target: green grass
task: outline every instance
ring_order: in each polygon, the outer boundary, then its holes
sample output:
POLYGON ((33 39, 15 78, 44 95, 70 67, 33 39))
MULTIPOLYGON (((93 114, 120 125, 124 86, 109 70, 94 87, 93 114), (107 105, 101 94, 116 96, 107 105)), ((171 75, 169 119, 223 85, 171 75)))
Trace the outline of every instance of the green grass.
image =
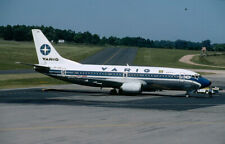
POLYGON ((217 73, 207 72, 198 72, 198 74, 203 75, 210 75, 215 74, 217 73))
POLYGON ((37 78, 43 78, 48 76, 38 73, 27 73, 25 74, 0 74, 0 81, 7 80, 17 80, 22 79, 37 78))
POLYGON ((200 56, 196 56, 192 58, 192 61, 196 63, 215 66, 220 66, 225 67, 225 55, 219 55, 213 56, 213 55, 211 56, 206 56, 202 57, 200 56))
POLYGON ((31 87, 38 86, 54 85, 57 84, 67 84, 67 82, 66 82, 52 78, 42 74, 38 73, 30 73, 28 74, 1 74, 0 77, 0 89, 13 88, 31 87))
MULTIPOLYGON (((38 63, 36 54, 34 44, 33 42, 22 42, 10 41, 0 40, 0 60, 1 58, 0 65, 0 70, 20 69, 29 69, 32 67, 21 65, 20 65, 14 63, 18 61, 21 62, 35 64, 33 63, 38 63)), ((83 60, 87 57, 103 49, 104 47, 88 45, 70 44, 65 44, 60 44, 54 45, 54 46, 60 54, 60 55, 64 57, 75 61, 79 61, 83 60)))
POLYGON ((66 82, 62 81, 49 77, 45 76, 47 77, 37 78, 28 78, 20 79, 14 80, 16 79, 4 80, 0 80, 0 89, 17 88, 27 87, 42 86, 50 85, 63 84, 69 84, 66 82))
POLYGON ((205 66, 198 66, 186 64, 179 62, 179 60, 182 56, 190 54, 197 54, 201 53, 199 51, 185 50, 169 49, 151 48, 139 48, 138 51, 137 55, 134 62, 135 65, 151 66, 164 67, 184 68, 189 69, 219 69, 217 68, 213 68, 205 66))
MULTIPOLYGON (((134 65, 152 66, 167 67, 183 68, 202 69, 219 69, 215 68, 200 66, 195 66, 182 63, 178 61, 182 56, 189 54, 199 54, 199 51, 181 50, 168 49, 150 48, 138 48, 138 52, 134 62, 134 65)), ((31 67, 17 64, 14 63, 17 61, 28 63, 38 63, 36 54, 33 42, 24 42, 8 41, 0 40, 0 70, 21 69, 31 69, 31 67)), ((36 86, 40 86, 60 84, 66 84, 66 82, 62 81, 49 77, 39 74, 6 74, 0 75, 0 89, 8 88, 31 87, 36 86)), ((66 58, 76 61, 80 61, 93 54, 103 49, 104 47, 88 45, 81 45, 69 43, 65 44, 58 44, 54 46, 61 55, 66 58)), ((225 66, 224 55, 223 56, 209 57, 209 62, 206 64, 220 65, 225 66)), ((199 59, 195 62, 199 63, 199 59)))
MULTIPOLYGON (((29 63, 33 64, 38 63, 35 49, 34 44, 33 42, 24 42, 10 41, 0 40, 0 70, 4 70, 25 69, 32 69, 32 67, 17 64, 14 63, 18 61, 20 62, 29 63)), ((30 74, 4 74, 0 75, 0 89, 9 88, 31 87, 36 86, 40 86, 58 84, 66 84, 66 82, 54 79, 55 78, 48 77, 44 75, 35 73, 33 74, 34 73, 30 74)), ((105 47, 98 46, 86 45, 82 45, 71 43, 67 43, 63 44, 59 44, 55 45, 54 46, 60 54, 62 56, 69 59, 76 61, 81 61, 85 59, 87 57, 96 53, 104 48, 105 47)))

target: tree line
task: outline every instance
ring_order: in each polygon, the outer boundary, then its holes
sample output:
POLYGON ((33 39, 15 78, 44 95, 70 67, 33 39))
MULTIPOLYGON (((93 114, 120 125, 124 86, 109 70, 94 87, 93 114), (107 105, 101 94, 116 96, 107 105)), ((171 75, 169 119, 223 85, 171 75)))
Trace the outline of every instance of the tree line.
POLYGON ((0 37, 4 39, 5 40, 26 41, 32 41, 32 36, 31 29, 41 29, 46 36, 49 40, 53 40, 56 44, 60 38, 68 42, 72 42, 84 44, 105 45, 109 45, 120 46, 118 45, 131 46, 143 47, 154 48, 163 48, 178 49, 197 50, 201 50, 202 47, 207 47, 207 50, 214 51, 225 51, 225 44, 211 44, 211 40, 205 40, 201 42, 195 42, 183 40, 170 41, 168 40, 153 40, 147 39, 140 37, 127 37, 119 38, 114 36, 106 37, 105 36, 101 37, 97 34, 93 34, 87 31, 85 32, 76 32, 72 30, 66 30, 56 29, 50 26, 49 27, 41 26, 34 26, 18 25, 10 26, 12 25, 9 25, 5 26, 0 26, 0 37))

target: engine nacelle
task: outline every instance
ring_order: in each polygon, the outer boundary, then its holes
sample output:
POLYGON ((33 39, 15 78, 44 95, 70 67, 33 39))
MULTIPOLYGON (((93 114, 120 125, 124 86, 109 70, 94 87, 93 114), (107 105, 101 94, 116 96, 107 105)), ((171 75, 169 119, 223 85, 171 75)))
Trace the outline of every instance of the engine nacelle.
POLYGON ((122 83, 124 84, 120 87, 123 92, 132 93, 140 93, 141 91, 142 84, 138 82, 125 82, 127 83, 122 83))

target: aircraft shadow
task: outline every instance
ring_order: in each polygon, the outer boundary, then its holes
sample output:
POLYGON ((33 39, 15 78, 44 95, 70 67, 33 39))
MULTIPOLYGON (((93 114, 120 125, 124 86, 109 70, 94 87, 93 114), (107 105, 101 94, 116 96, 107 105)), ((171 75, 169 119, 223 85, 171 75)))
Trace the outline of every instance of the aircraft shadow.
POLYGON ((183 111, 193 109, 208 107, 225 104, 225 95, 216 96, 212 98, 203 98, 197 97, 184 98, 184 95, 173 95, 173 96, 161 94, 145 94, 138 96, 120 96, 114 95, 119 99, 117 101, 113 100, 114 101, 110 100, 111 95, 107 92, 103 92, 87 90, 57 90, 43 91, 39 88, 34 89, 18 90, 5 91, 1 91, 0 96, 0 103, 4 103, 23 104, 23 105, 28 104, 46 105, 50 104, 59 105, 84 106, 101 107, 124 108, 146 109, 165 110, 183 111), (103 101, 100 99, 104 96, 109 96, 109 100, 105 97, 103 101), (93 100, 96 96, 97 100, 93 100))

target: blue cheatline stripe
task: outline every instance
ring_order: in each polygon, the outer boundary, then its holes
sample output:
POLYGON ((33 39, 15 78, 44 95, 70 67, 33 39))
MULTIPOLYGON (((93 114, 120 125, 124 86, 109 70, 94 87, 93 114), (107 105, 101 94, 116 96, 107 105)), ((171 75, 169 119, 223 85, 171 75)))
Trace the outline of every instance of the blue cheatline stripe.
MULTIPOLYGON (((123 77, 124 72, 109 72, 91 71, 83 71, 69 70, 65 70, 66 73, 63 75, 69 75, 86 76, 96 76, 113 77, 123 77)), ((177 80, 181 79, 179 77, 180 75, 161 74, 141 73, 127 73, 129 78, 143 78, 160 79, 177 80)), ((191 77, 190 79, 184 79, 186 78, 182 79, 190 82, 191 80, 193 83, 200 84, 198 80, 192 77, 191 76, 192 75, 185 75, 191 77)), ((49 74, 57 74, 61 75, 62 74, 62 70, 51 70, 50 69, 49 74)))
MULTIPOLYGON (((95 76, 104 76, 119 77, 123 77, 124 72, 107 72, 91 71, 80 71, 70 70, 66 70, 66 75, 78 75, 95 76)), ((179 75, 162 74, 158 74, 144 73, 127 73, 128 77, 139 78, 154 78, 171 79, 179 79, 179 75)), ((49 73, 52 74, 61 74, 61 70, 50 70, 49 73)), ((190 79, 187 80, 192 80, 196 81, 195 79, 192 78, 190 79)))

